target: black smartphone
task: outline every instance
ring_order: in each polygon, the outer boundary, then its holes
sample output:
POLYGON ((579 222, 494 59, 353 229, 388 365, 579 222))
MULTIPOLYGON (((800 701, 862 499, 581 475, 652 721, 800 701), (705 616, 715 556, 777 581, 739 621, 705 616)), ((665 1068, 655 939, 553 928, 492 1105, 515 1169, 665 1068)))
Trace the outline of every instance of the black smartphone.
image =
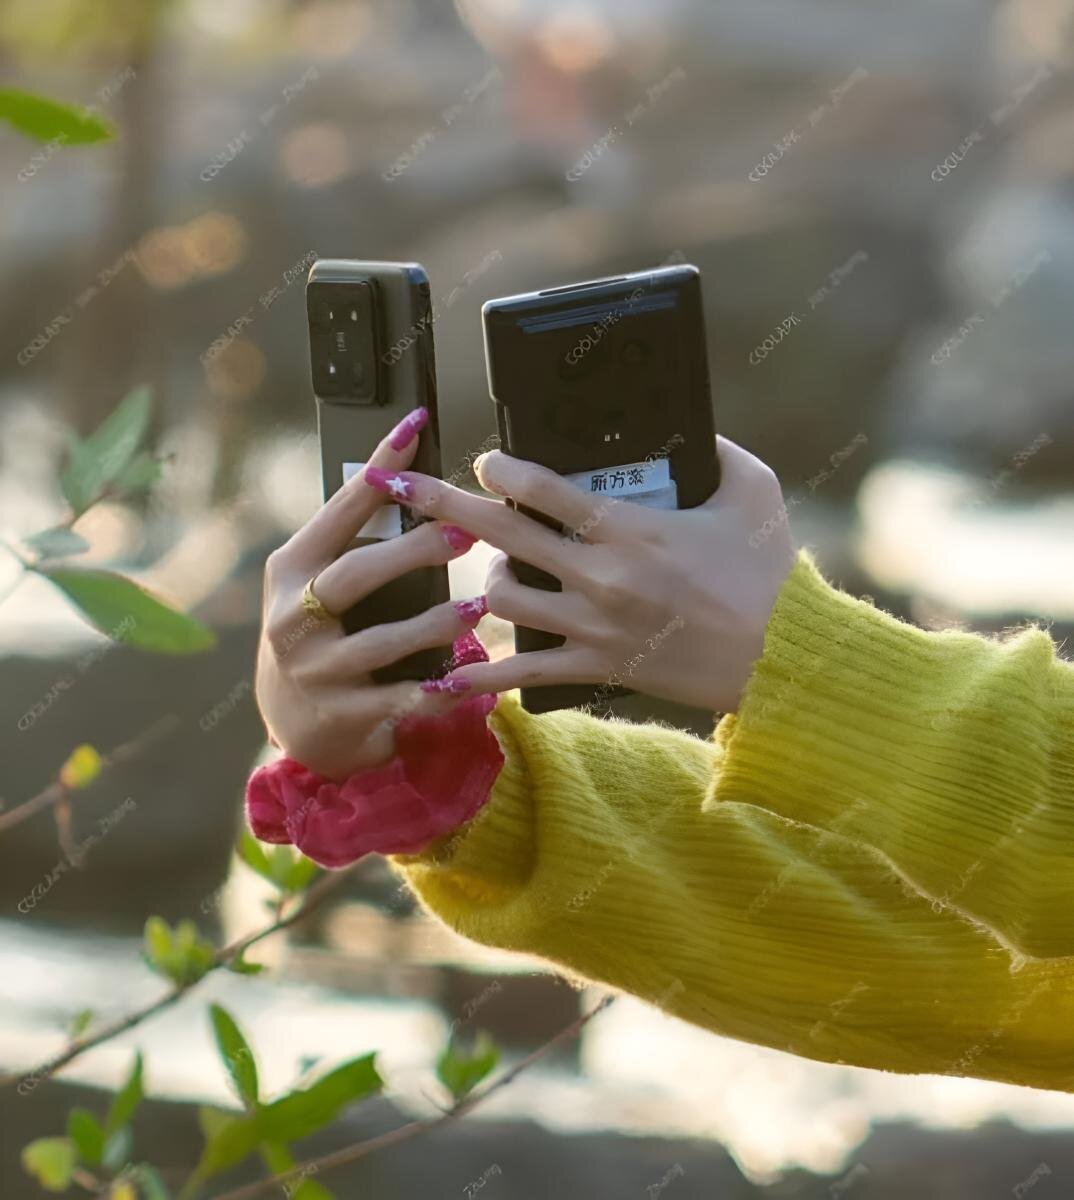
MULTIPOLYGON (((312 386, 316 398, 325 500, 361 469, 378 443, 409 411, 424 405, 430 418, 420 434, 412 469, 439 477, 441 465, 430 284, 420 264, 320 258, 310 268, 306 289, 312 386)), ((416 569, 373 591, 340 618, 347 633, 412 617, 450 598, 446 564, 416 569)), ((372 673, 377 682, 432 678, 442 673, 451 657, 451 646, 420 650, 372 673)), ((402 534, 425 519, 396 504, 386 502, 356 536, 355 547, 402 534)))
MULTIPOLYGON (((491 300, 482 306, 486 362, 502 450, 514 456, 548 466, 590 493, 659 508, 691 508, 707 500, 718 487, 719 479, 699 269, 683 264, 491 300)), ((600 681, 593 684, 522 688, 523 706, 533 713, 568 707, 600 708, 630 689, 600 681)), ((562 636, 516 626, 516 651, 527 652, 562 645, 562 636)), ((512 570, 524 585, 560 591, 560 581, 529 564, 510 558, 512 570)), ((518 510, 563 533, 561 524, 520 504, 518 510)))

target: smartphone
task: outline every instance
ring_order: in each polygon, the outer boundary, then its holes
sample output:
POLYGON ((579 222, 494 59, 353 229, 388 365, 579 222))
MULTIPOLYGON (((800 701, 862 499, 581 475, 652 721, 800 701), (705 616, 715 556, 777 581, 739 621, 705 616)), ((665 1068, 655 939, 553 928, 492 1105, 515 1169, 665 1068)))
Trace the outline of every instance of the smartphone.
MULTIPOLYGON (((491 300, 482 306, 487 371, 502 450, 511 455, 550 467, 593 495, 667 509, 694 507, 712 496, 719 484, 700 274, 695 265, 681 264, 491 300)), ((533 713, 568 707, 604 708, 611 699, 631 692, 618 682, 522 688, 523 706, 533 713)), ((561 646, 562 636, 516 626, 515 643, 518 653, 561 646)), ((559 580, 527 563, 508 559, 521 583, 548 590, 561 590, 559 580)), ((560 523, 525 506, 514 507, 559 532, 566 532, 560 523)))
MULTIPOLYGON (((430 284, 420 264, 321 258, 309 270, 306 292, 312 386, 316 398, 324 496, 328 498, 363 467, 380 440, 412 409, 424 405, 431 416, 420 434, 412 469, 439 477, 441 464, 430 284)), ((341 616, 346 633, 415 616, 450 597, 447 566, 439 565, 415 569, 372 592, 341 616)), ((371 673, 377 682, 426 679, 442 674, 451 657, 451 645, 418 651, 371 673)), ((355 537, 355 547, 403 534, 425 519, 394 503, 385 503, 355 537)))

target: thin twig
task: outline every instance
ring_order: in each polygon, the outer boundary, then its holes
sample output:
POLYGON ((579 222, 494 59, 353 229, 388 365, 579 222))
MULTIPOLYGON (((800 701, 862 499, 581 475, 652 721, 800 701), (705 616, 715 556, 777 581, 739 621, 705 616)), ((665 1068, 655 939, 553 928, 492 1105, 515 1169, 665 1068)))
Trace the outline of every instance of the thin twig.
MULTIPOLYGON (((72 792, 57 778, 37 795, 0 816, 0 834, 41 811, 55 806, 72 792)), ((157 740, 176 726, 179 719, 175 714, 168 714, 135 739, 120 746, 101 759, 100 766, 101 772, 131 759, 143 751, 148 745, 157 740)))
POLYGON ((112 1023, 91 1036, 75 1042, 60 1054, 37 1068, 26 1072, 0 1076, 0 1088, 32 1078, 36 1084, 49 1077, 89 1050, 127 1031, 174 1004, 209 974, 237 958, 256 943, 290 926, 306 915, 342 884, 364 860, 360 860, 348 868, 325 875, 303 894, 303 902, 287 916, 279 918, 266 927, 242 938, 217 952, 213 962, 202 977, 190 983, 179 984, 152 1003, 112 1023))
POLYGON ((614 994, 607 994, 592 1008, 581 1015, 510 1069, 483 1088, 470 1093, 438 1117, 416 1121, 320 1157, 300 1163, 288 1171, 238 1188, 218 1196, 215 1200, 247 1200, 292 1180, 303 1178, 355 1162, 373 1153, 435 1129, 464 1115, 511 1082, 561 1042, 578 1034, 585 1025, 615 1000, 614 994))

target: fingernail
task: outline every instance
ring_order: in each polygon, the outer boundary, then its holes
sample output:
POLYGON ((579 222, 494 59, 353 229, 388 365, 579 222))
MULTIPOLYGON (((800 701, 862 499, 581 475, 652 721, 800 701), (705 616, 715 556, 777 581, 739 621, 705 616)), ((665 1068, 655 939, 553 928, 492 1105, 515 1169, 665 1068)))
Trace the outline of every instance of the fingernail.
POLYGON ((472 463, 472 467, 475 473, 477 472, 482 461, 487 456, 487 452, 483 452, 474 459, 472 463))
POLYGON ((471 685, 466 679, 446 677, 439 679, 423 681, 420 686, 423 691, 432 694, 442 694, 457 695, 470 689, 471 685))
POLYGON ((463 622, 472 628, 488 613, 488 606, 487 597, 483 594, 477 597, 455 602, 453 606, 463 622))
POLYGON ((481 662, 489 662, 489 657, 487 651, 477 634, 471 629, 454 641, 452 645, 452 655, 446 675, 449 675, 463 666, 481 662))
POLYGON ((363 480, 372 487, 390 495, 397 500, 410 500, 413 496, 413 484, 400 473, 386 470, 379 468, 367 466, 363 473, 363 480))
POLYGON ((469 550, 479 539, 455 524, 444 524, 441 528, 441 532, 445 540, 452 549, 458 553, 463 553, 469 550))
POLYGON ((405 448, 427 423, 429 416, 428 408, 418 407, 409 413, 392 429, 388 439, 390 446, 397 451, 405 448))

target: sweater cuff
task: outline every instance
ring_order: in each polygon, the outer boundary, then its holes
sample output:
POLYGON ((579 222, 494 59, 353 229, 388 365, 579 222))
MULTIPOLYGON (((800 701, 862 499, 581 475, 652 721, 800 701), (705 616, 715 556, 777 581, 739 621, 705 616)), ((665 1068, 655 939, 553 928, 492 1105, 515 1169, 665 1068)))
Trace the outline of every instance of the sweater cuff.
POLYGON ((1054 645, 1044 630, 1028 628, 1001 642, 958 630, 924 631, 832 586, 823 578, 808 550, 802 549, 776 600, 766 631, 764 650, 748 682, 738 712, 723 717, 713 736, 725 752, 714 799, 745 801, 871 847, 881 861, 917 893, 984 928, 1014 953, 1045 957, 1071 952, 1071 922, 1059 929, 1056 914, 1074 911, 1074 874, 1056 858, 1070 847, 1069 793, 1064 805, 1060 775, 1065 769, 1069 788, 1074 749, 1070 736, 1074 700, 1069 667, 1054 658, 1054 645), (1066 835, 1055 826, 1066 810, 1066 835))

